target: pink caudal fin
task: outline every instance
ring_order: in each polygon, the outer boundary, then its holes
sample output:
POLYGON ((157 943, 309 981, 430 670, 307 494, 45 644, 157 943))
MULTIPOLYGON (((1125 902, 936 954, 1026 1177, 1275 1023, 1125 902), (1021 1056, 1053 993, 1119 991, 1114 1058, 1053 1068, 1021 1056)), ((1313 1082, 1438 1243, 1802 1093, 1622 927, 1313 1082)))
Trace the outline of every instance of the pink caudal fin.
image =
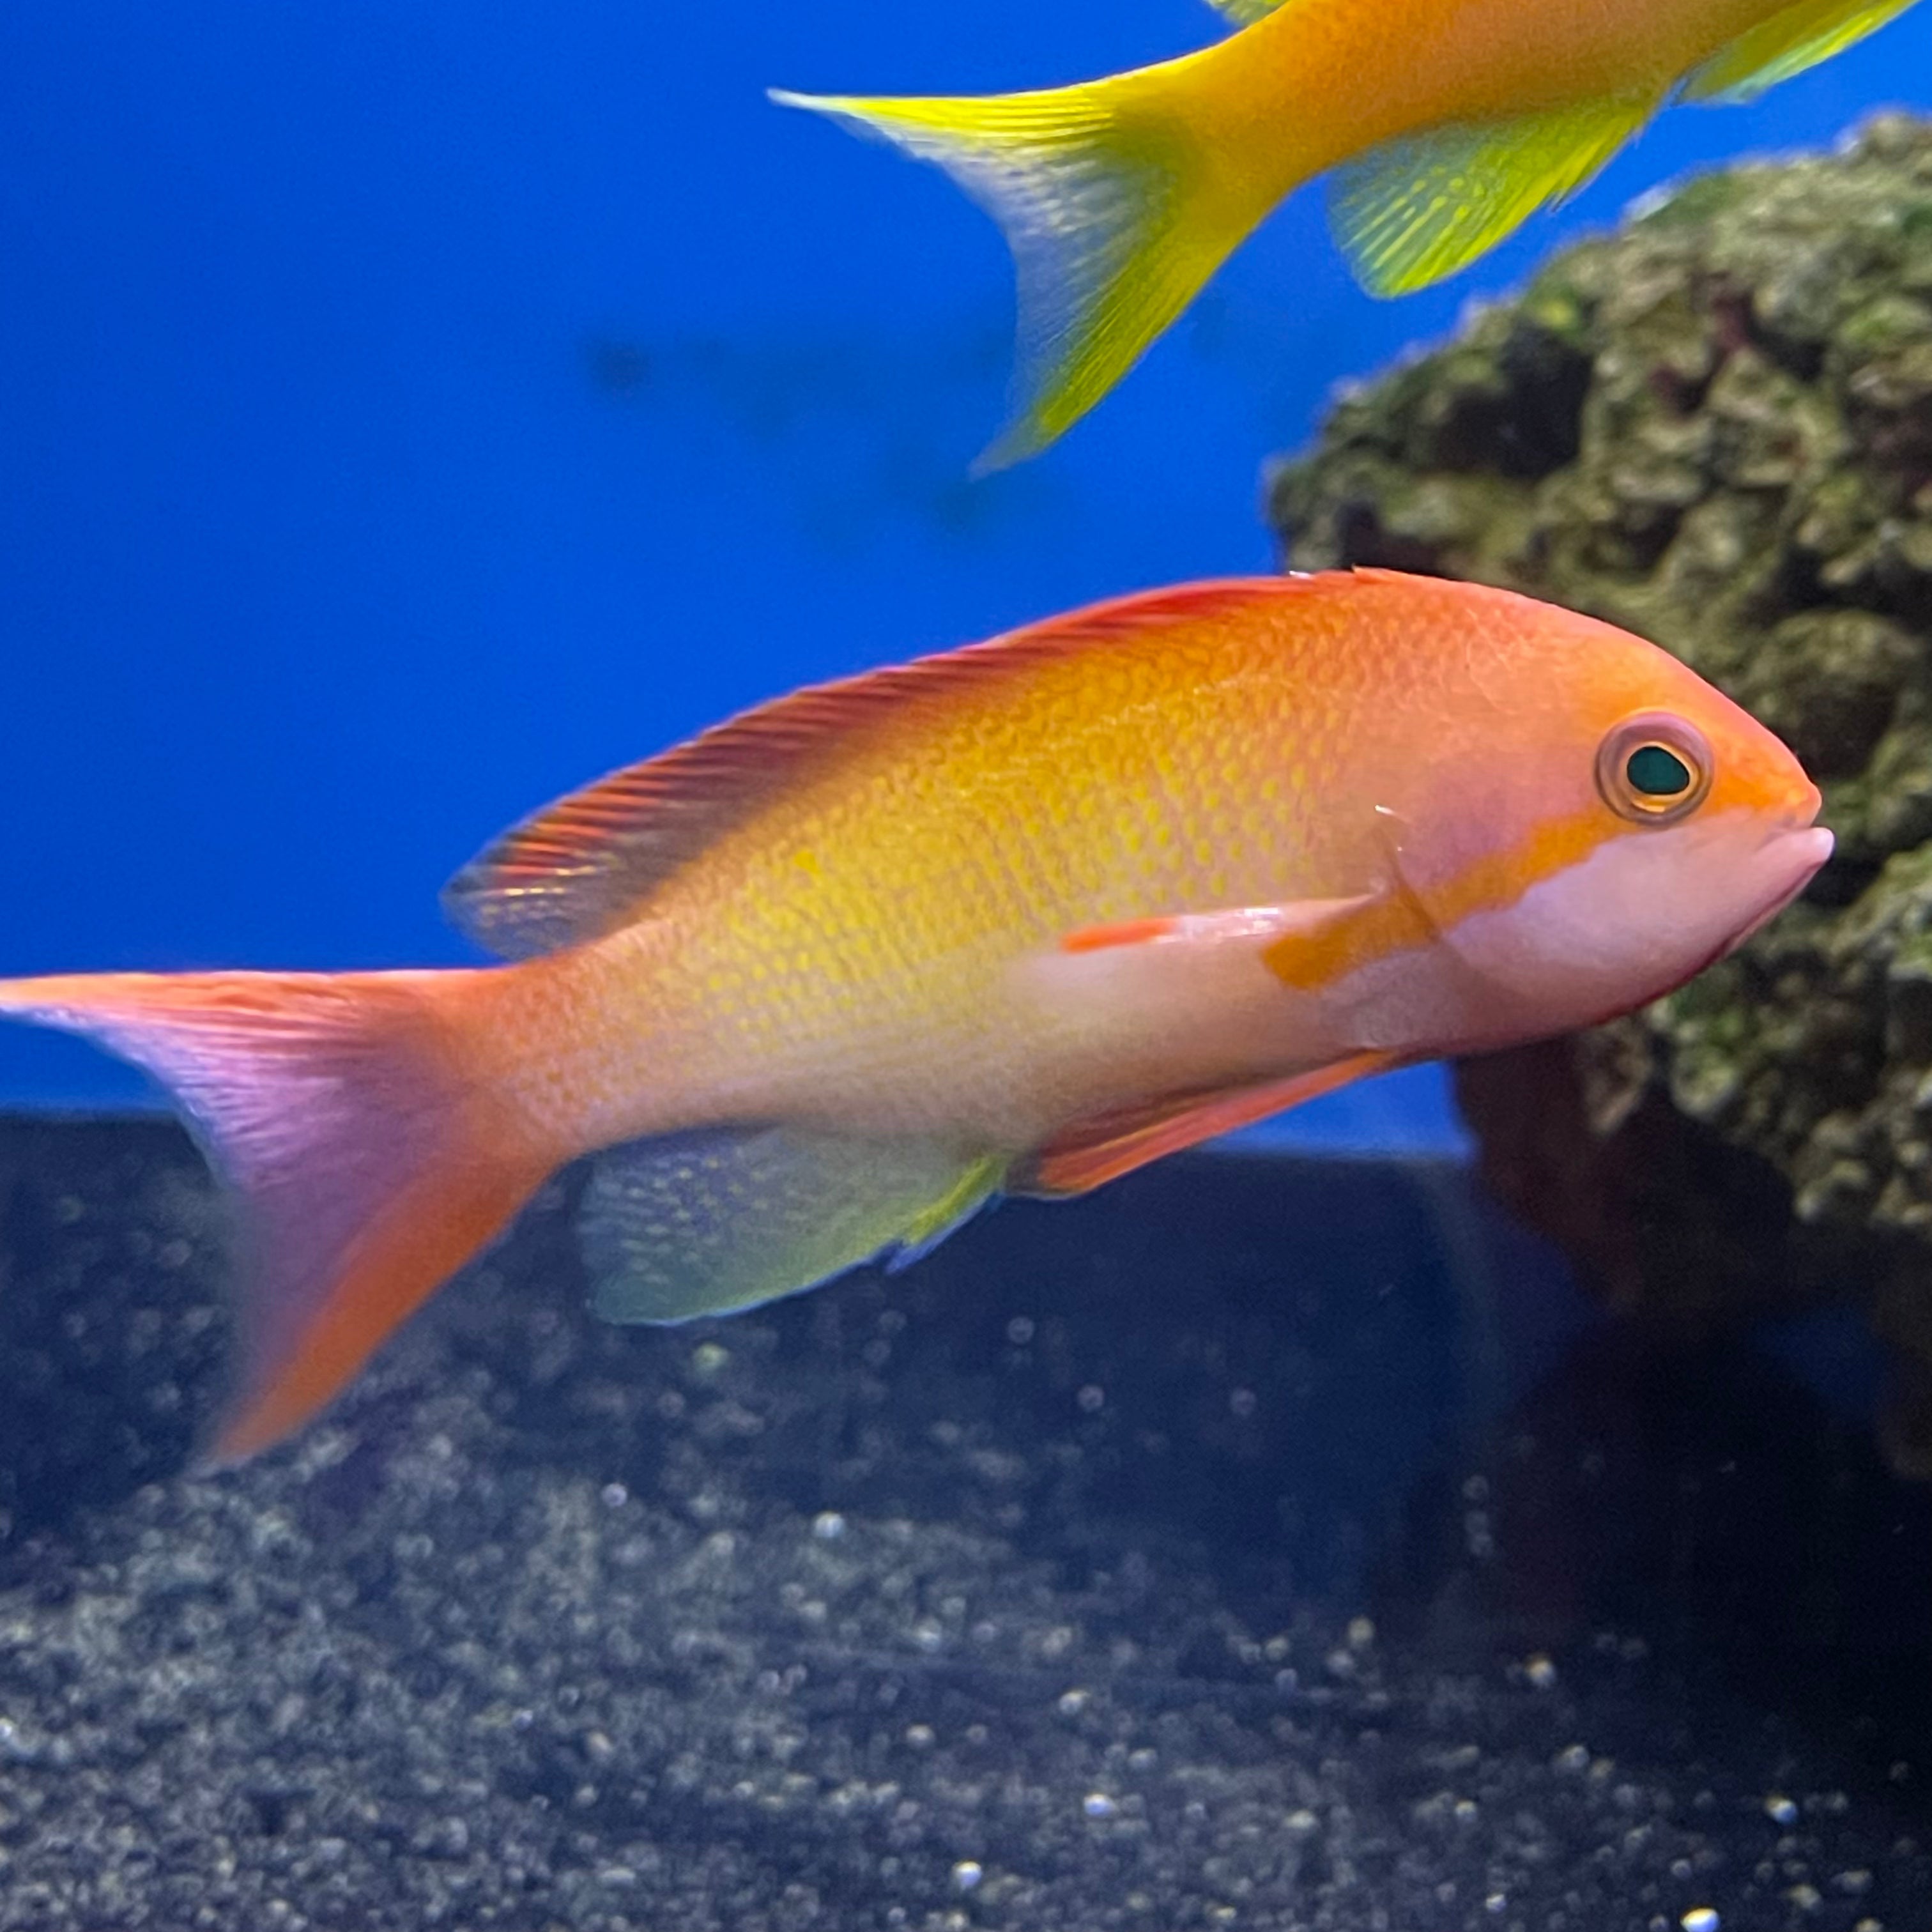
POLYGON ((464 1076, 465 1045, 498 972, 70 976, 0 982, 0 1012, 86 1034, 148 1070, 173 1092, 239 1207, 237 1286, 240 1357, 234 1388, 211 1450, 215 1464, 242 1460, 296 1430, 336 1396, 382 1341, 447 1278, 502 1230, 553 1165, 500 1100, 464 1076))

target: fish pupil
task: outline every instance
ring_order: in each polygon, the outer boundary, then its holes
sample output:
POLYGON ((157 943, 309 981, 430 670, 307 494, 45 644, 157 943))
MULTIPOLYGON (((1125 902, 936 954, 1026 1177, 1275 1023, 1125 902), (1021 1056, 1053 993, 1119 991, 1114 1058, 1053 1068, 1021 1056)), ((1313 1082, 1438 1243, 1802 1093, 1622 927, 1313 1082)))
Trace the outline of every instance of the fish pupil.
POLYGON ((1627 778, 1634 792, 1646 796, 1666 798, 1677 796, 1690 789, 1693 781, 1691 772, 1684 760, 1664 746, 1653 744, 1641 746, 1630 754, 1625 767, 1627 778))

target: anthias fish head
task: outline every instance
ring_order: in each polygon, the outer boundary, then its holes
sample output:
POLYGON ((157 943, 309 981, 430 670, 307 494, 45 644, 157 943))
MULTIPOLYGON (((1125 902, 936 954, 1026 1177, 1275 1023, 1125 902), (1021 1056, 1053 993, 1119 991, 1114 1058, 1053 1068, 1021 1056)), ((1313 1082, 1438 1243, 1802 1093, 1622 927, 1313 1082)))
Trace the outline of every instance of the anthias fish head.
POLYGON ((1431 764, 1442 814, 1440 844, 1405 841, 1396 868, 1461 968, 1469 992, 1460 1019, 1467 1045, 1483 1045, 1594 1024, 1670 992, 1740 944, 1796 897, 1832 853, 1832 834, 1815 824, 1821 797, 1790 749, 1738 706, 1666 652, 1615 628, 1552 609, 1539 611, 1514 647, 1505 639, 1476 681, 1481 694, 1452 731, 1458 754, 1431 764), (1474 797, 1459 793, 1457 774, 1488 773, 1474 797))

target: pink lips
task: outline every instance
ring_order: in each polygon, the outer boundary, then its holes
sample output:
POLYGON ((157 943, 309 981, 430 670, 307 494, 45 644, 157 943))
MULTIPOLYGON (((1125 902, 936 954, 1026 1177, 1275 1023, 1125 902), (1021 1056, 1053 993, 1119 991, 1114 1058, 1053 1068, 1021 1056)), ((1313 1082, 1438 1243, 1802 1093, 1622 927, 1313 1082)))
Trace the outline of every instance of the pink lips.
POLYGON ((1802 857, 1804 878, 1807 881, 1829 859, 1834 848, 1834 835, 1826 827, 1812 826, 1802 831, 1786 835, 1796 848, 1794 859, 1802 857))
POLYGON ((1733 950, 1761 930, 1795 900, 1832 855, 1834 844, 1834 835, 1828 829, 1808 824, 1801 829, 1786 830, 1774 834, 1769 844, 1779 862, 1783 886, 1762 911, 1738 933, 1726 951, 1733 950))

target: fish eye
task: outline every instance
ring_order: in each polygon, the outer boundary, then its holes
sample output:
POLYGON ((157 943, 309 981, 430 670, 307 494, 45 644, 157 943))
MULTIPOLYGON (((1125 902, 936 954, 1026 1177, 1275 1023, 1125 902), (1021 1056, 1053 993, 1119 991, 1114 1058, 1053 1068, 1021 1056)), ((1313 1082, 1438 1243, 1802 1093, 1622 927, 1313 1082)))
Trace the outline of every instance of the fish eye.
POLYGON ((1642 825, 1656 826, 1676 823, 1694 811, 1708 794, 1714 771, 1712 755, 1703 735, 1684 719, 1666 713, 1648 713, 1624 720, 1607 735, 1598 751, 1596 782, 1606 802, 1619 815, 1642 825))
POLYGON ((1666 747, 1658 744, 1646 744, 1632 752, 1625 763, 1624 772, 1633 792, 1647 796, 1672 800, 1690 790, 1694 782, 1691 772, 1682 759, 1666 747))

